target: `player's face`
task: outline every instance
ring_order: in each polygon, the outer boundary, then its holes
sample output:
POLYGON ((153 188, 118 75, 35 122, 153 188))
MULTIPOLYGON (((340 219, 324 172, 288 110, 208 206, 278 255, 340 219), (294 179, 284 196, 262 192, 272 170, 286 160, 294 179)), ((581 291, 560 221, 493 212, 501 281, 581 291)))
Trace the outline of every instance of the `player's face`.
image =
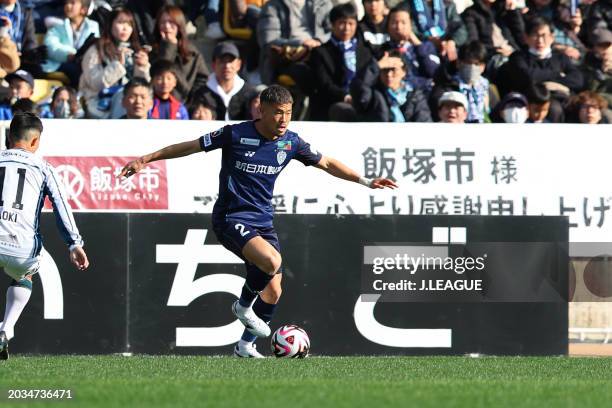
POLYGON ((267 132, 277 137, 283 136, 287 130, 292 114, 292 103, 280 104, 269 104, 265 103, 260 105, 261 117, 262 125, 267 132))

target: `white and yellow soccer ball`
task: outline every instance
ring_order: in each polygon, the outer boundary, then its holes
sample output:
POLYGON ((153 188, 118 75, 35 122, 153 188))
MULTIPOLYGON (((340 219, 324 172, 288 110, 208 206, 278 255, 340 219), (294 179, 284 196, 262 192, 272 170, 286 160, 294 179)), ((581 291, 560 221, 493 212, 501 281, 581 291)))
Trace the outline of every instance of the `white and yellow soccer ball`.
POLYGON ((284 325, 276 330, 272 336, 271 341, 271 346, 272 352, 276 357, 303 358, 308 356, 310 349, 310 340, 305 330, 295 325, 284 325))

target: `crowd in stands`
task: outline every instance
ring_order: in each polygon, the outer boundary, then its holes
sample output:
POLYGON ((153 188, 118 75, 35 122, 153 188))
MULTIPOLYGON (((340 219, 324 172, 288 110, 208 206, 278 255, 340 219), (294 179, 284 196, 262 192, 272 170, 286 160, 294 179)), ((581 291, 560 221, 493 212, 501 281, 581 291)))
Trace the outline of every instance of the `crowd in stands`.
POLYGON ((334 121, 488 123, 611 123, 612 85, 612 0, 134 0, 0 0, 0 120, 8 120, 18 111, 32 111, 44 118, 242 120, 258 118, 259 92, 274 82, 288 87, 295 97, 294 118, 301 120, 334 121), (210 44, 210 56, 195 39, 196 34, 210 44))

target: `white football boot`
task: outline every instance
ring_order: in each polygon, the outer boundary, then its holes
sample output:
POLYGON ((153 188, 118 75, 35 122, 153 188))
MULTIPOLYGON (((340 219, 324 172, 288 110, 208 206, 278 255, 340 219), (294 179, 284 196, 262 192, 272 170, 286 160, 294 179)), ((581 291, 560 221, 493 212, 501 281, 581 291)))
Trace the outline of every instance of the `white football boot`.
POLYGON ((257 351, 254 343, 250 343, 249 345, 241 346, 238 343, 234 348, 234 356, 241 358, 266 358, 262 354, 257 351))
POLYGON ((269 326, 261 319, 260 319, 250 307, 248 308, 241 306, 237 300, 233 303, 232 307, 232 311, 235 316, 239 319, 249 332, 258 337, 267 337, 271 334, 271 330, 269 326))

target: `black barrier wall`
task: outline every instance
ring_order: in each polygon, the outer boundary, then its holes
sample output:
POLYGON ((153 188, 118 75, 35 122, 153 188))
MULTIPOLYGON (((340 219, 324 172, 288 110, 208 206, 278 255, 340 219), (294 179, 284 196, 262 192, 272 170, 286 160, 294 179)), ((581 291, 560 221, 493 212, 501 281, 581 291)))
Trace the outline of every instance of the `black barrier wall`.
MULTIPOLYGON (((283 253, 283 294, 272 327, 292 322, 304 327, 311 337, 313 354, 325 355, 386 354, 503 354, 558 355, 567 353, 568 312, 566 301, 444 303, 402 302, 357 304, 362 292, 361 272, 364 245, 372 243, 431 242, 433 227, 465 227, 468 242, 568 242, 568 225, 565 217, 358 216, 277 215, 275 223, 283 253), (442 337, 448 339, 447 345, 435 346, 442 337)), ((219 244, 211 229, 210 215, 180 214, 79 214, 75 216, 84 236, 92 267, 87 272, 76 272, 68 263, 67 251, 54 229, 52 214, 45 214, 42 223, 46 247, 61 272, 63 319, 45 319, 42 287, 40 278, 36 277, 33 297, 17 327, 11 350, 18 353, 72 353, 229 354, 242 329, 229 310, 241 285, 245 267, 219 244)), ((536 263, 538 269, 551 268, 561 287, 567 287, 567 273, 558 274, 558 259, 544 265, 536 263)), ((522 270, 529 267, 524 260, 496 258, 507 269, 522 270)), ((266 349, 268 340, 260 340, 260 349, 266 349)))

